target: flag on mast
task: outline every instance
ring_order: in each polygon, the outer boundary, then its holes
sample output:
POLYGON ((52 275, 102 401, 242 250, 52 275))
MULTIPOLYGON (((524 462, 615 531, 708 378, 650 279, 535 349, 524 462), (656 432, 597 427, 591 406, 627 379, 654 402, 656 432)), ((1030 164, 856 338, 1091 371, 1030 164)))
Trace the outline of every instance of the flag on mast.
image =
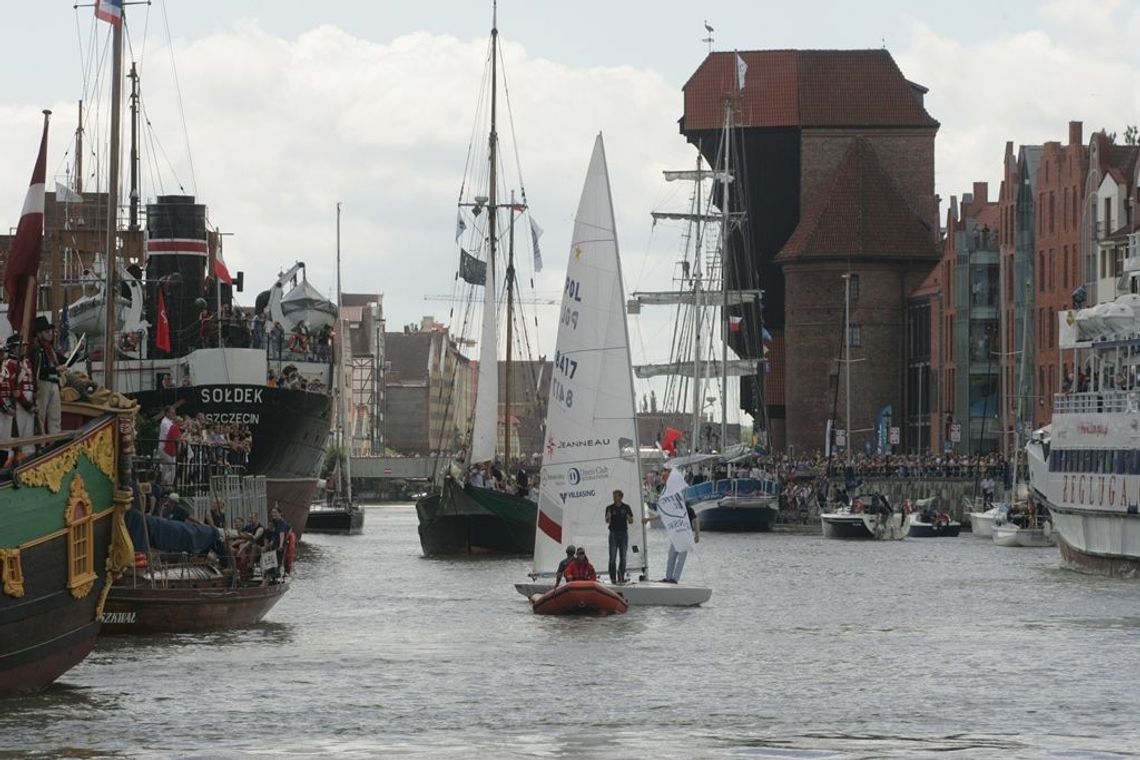
POLYGON ((745 84, 745 79, 748 66, 737 51, 735 55, 737 82, 738 91, 743 91, 745 84))
POLYGON ((18 226, 7 260, 4 279, 5 294, 8 305, 8 318, 14 332, 18 332, 23 329, 25 302, 29 292, 34 288, 42 254, 48 124, 49 111, 44 111, 45 115, 40 148, 18 226))
POLYGON ((104 21, 116 26, 121 24, 122 18, 123 0, 96 0, 95 5, 95 15, 97 19, 104 21))
POLYGON ((529 220, 532 234, 534 265, 534 272, 541 272, 543 264, 540 248, 539 241, 544 231, 538 226, 532 216, 529 220))
POLYGON ((743 317, 739 316, 732 316, 730 315, 728 319, 729 332, 740 332, 743 327, 743 317))
POLYGON ((455 237, 457 244, 466 229, 466 225, 460 210, 457 214, 456 234, 455 237))
POLYGON ((213 272, 219 283, 224 283, 230 285, 233 283, 232 277, 223 258, 221 248, 219 247, 215 256, 213 268, 213 272))
POLYGON ((167 313, 164 292, 164 288, 160 286, 157 297, 157 310, 155 341, 155 347, 169 354, 172 351, 169 320, 167 313))

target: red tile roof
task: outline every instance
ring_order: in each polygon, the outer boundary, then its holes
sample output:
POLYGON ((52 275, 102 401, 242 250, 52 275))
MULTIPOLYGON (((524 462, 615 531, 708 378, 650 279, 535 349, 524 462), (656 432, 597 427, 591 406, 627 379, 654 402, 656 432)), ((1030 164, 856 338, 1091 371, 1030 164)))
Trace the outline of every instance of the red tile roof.
POLYGON ((906 80, 887 50, 766 50, 739 52, 747 67, 744 90, 738 93, 736 82, 736 52, 718 52, 710 54, 684 85, 684 130, 719 129, 723 124, 724 99, 727 95, 735 98, 734 106, 744 127, 938 127, 939 123, 926 112, 921 99, 925 89, 906 80))
POLYGON ((837 258, 858 257, 935 260, 939 258, 930 229, 912 210, 895 184, 882 167, 870 142, 863 138, 855 138, 828 186, 816 197, 801 218, 797 228, 777 256, 777 260, 785 262, 792 258, 837 258))

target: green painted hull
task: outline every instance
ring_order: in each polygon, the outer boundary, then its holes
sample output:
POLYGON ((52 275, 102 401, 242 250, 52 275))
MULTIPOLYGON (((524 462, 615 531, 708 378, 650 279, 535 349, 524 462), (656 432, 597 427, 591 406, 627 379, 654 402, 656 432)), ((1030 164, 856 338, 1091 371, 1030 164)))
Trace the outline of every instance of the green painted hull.
POLYGON ((425 556, 488 555, 533 556, 537 505, 528 499, 500 492, 468 486, 461 487, 450 478, 445 480, 442 492, 424 497, 416 504, 422 550, 425 556))

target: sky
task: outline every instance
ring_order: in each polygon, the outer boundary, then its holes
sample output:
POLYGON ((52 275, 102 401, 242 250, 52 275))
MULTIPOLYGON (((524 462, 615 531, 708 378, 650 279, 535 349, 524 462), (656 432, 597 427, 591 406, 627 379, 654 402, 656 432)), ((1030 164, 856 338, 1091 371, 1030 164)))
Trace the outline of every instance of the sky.
MULTIPOLYGON (((155 0, 127 7, 132 55, 140 64, 148 122, 144 193, 191 191, 209 206, 210 221, 226 233, 226 259, 250 284, 246 303, 296 259, 307 262, 310 280, 325 293, 334 289, 335 202, 343 202, 342 250, 345 291, 382 293, 390 330, 429 314, 445 319, 448 303, 423 301, 424 294, 449 294, 456 265, 455 206, 471 136, 491 17, 491 2, 344 0, 302 3, 277 0, 155 0)), ((712 25, 715 50, 787 48, 888 48, 907 78, 927 86, 926 108, 942 125, 936 141, 936 188, 944 203, 984 180, 996 197, 1004 146, 1066 139, 1069 119, 1083 120, 1087 136, 1100 127, 1119 132, 1140 120, 1140 3, 1073 0, 932 3, 820 1, 812 3, 732 2, 706 5, 670 0, 501 1, 498 10, 515 142, 533 216, 545 230, 542 245, 546 268, 536 283, 537 293, 557 297, 577 200, 595 134, 606 138, 627 290, 665 287, 678 243, 650 225, 649 210, 682 207, 687 200, 662 182, 662 169, 690 167, 694 155, 678 132, 683 84, 708 53, 704 23, 712 25)), ((33 161, 43 107, 54 109, 48 172, 65 181, 76 108, 99 68, 87 62, 106 44, 107 26, 94 26, 90 7, 73 8, 72 0, 40 0, 7 6, 0 39, 5 71, 0 110, 0 219, 15 226, 33 161)), ((668 342, 669 320, 644 319, 632 324, 635 359, 668 342)), ((106 132, 106 100, 90 99, 95 118, 86 139, 97 146, 106 132)), ((554 330, 540 314, 539 348, 552 353, 554 330)))

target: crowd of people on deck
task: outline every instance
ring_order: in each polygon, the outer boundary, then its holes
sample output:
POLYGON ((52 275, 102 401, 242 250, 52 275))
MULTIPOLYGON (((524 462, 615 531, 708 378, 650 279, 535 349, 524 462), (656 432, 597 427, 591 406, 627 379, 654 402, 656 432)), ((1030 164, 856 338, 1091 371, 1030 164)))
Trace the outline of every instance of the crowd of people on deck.
POLYGON ((271 369, 267 372, 266 387, 277 388, 297 389, 314 393, 325 393, 331 391, 318 379, 308 379, 299 374, 297 367, 292 363, 282 368, 279 373, 271 369))
POLYGON ((470 465, 464 474, 464 482, 474 487, 488 489, 519 496, 537 501, 539 481, 539 475, 520 461, 516 465, 513 477, 508 475, 509 471, 504 469, 499 461, 470 465))
POLYGON ((211 498, 208 510, 199 518, 178 492, 166 489, 153 472, 145 471, 132 484, 134 507, 145 515, 152 515, 176 522, 193 523, 207 526, 217 532, 217 539, 211 550, 224 564, 232 564, 235 570, 246 580, 253 578, 256 568, 260 568, 262 555, 268 552, 275 552, 277 562, 264 576, 265 581, 278 578, 289 569, 291 562, 290 552, 295 550, 295 533, 276 506, 269 510, 267 521, 264 525, 255 511, 244 517, 234 516, 231 520, 226 513, 226 501, 219 497, 211 498))
POLYGON ((313 329, 302 320, 290 328, 284 327, 279 321, 270 319, 264 309, 251 309, 233 305, 226 305, 216 314, 203 306, 198 315, 198 343, 202 348, 224 346, 245 346, 266 350, 270 359, 281 361, 289 360, 300 361, 330 362, 334 355, 335 332, 332 325, 327 324, 313 329))
MULTIPOLYGON (((4 452, 4 468, 9 469, 36 452, 36 443, 25 440, 37 435, 50 436, 61 432, 61 384, 67 371, 66 357, 57 349, 58 334, 55 326, 42 316, 37 316, 33 324, 33 338, 30 344, 16 332, 0 345, 0 451, 4 452), (22 445, 9 448, 4 444, 15 439, 25 439, 22 445)), ((40 447, 50 445, 51 441, 42 441, 40 447)))
POLYGON ((159 480, 164 487, 183 487, 208 483, 208 477, 215 475, 240 475, 246 473, 252 449, 252 435, 247 425, 236 423, 222 423, 209 420, 201 413, 194 417, 178 416, 174 406, 167 406, 159 425, 155 457, 159 464, 159 480))

